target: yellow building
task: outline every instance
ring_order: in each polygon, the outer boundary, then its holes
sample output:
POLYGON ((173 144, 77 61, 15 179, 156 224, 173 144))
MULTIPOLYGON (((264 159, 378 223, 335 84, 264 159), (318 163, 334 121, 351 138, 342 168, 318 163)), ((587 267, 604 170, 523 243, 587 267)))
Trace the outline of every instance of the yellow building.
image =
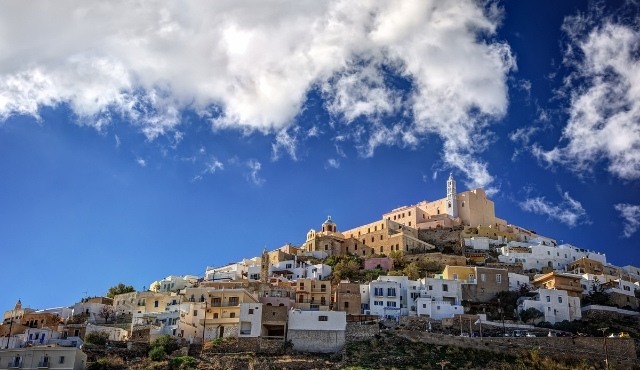
POLYGON ((434 249, 436 247, 419 239, 417 229, 403 225, 395 221, 384 219, 383 220, 364 225, 344 232, 344 235, 348 238, 352 238, 361 241, 363 245, 372 248, 374 253, 388 255, 392 252, 398 252, 403 254, 409 252, 419 253, 434 249))
POLYGON ((533 285, 538 288, 550 289, 565 290, 569 296, 581 298, 583 289, 581 285, 581 276, 577 275, 554 272, 550 272, 543 275, 537 276, 532 282, 533 285))
POLYGON ((322 281, 311 279, 299 279, 296 281, 291 283, 296 289, 296 295, 295 308, 306 310, 311 310, 328 311, 331 303, 331 283, 328 281, 322 281))
POLYGON ((320 232, 312 229, 307 233, 306 242, 301 246, 302 251, 320 253, 326 256, 343 256, 348 254, 366 257, 374 254, 374 250, 359 240, 350 236, 346 236, 337 230, 337 225, 330 217, 322 224, 320 232))
POLYGON ((442 274, 436 276, 444 279, 457 280, 461 281, 462 285, 462 299, 474 302, 485 302, 491 300, 499 292, 509 290, 509 284, 508 271, 505 269, 491 268, 476 266, 446 266, 442 274))

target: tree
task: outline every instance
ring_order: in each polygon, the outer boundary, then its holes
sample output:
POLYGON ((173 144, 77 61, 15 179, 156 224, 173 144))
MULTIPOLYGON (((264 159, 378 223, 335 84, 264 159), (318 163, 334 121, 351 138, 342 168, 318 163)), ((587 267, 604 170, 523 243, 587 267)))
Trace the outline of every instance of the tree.
POLYGON ((101 317, 105 319, 105 323, 108 323, 110 317, 113 317, 115 313, 113 306, 107 305, 103 305, 100 310, 99 315, 101 317))
POLYGON ((162 335, 152 342, 150 345, 149 357, 155 361, 159 361, 163 359, 166 354, 170 354, 177 350, 179 347, 178 343, 175 338, 169 335, 162 335))
POLYGON ((97 345, 104 345, 108 342, 109 335, 107 332, 99 331, 94 331, 96 332, 92 332, 85 335, 84 342, 87 343, 97 345))
POLYGON ((582 301, 582 305, 589 305, 593 304, 598 305, 609 305, 610 294, 606 293, 605 289, 600 281, 597 277, 594 277, 592 286, 591 287, 591 291, 587 295, 583 297, 582 301))
POLYGON ((404 268, 403 273, 406 277, 407 275, 410 280, 418 280, 421 276, 421 274, 417 263, 415 262, 411 262, 404 268))
POLYGON ((109 298, 113 298, 117 295, 126 293, 135 292, 135 290, 133 286, 126 286, 122 283, 120 283, 116 285, 109 288, 107 293, 107 297, 109 298))
POLYGON ((532 307, 529 308, 520 312, 520 317, 523 322, 526 323, 532 320, 536 320, 536 319, 544 317, 544 313, 532 307))

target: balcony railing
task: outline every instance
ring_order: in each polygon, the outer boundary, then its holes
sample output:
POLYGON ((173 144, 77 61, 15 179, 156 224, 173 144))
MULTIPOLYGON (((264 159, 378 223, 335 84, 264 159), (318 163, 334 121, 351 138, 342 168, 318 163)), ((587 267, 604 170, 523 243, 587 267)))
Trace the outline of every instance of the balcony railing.
POLYGON ((39 361, 38 364, 38 368, 41 369, 46 368, 44 369, 49 368, 50 364, 51 363, 47 360, 48 361, 39 361))
POLYGON ((21 360, 19 361, 12 361, 8 362, 7 367, 9 369, 18 369, 24 367, 22 366, 23 364, 21 360))

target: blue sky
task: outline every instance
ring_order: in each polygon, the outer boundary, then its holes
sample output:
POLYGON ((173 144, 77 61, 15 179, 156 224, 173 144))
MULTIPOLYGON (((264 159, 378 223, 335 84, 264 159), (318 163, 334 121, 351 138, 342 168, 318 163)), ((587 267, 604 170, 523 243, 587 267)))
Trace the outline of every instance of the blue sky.
POLYGON ((490 192, 500 218, 576 246, 605 252, 611 264, 640 266, 640 38, 637 7, 623 3, 528 1, 490 3, 390 2, 202 2, 143 4, 87 2, 9 2, 0 4, 0 246, 4 268, 0 309, 10 309, 19 297, 25 305, 36 308, 70 305, 86 295, 100 295, 119 281, 140 289, 168 275, 203 274, 206 267, 233 262, 288 243, 301 244, 309 228, 317 228, 329 214, 343 230, 373 221, 394 207, 445 197, 445 177, 452 171, 461 190, 482 186, 490 192))

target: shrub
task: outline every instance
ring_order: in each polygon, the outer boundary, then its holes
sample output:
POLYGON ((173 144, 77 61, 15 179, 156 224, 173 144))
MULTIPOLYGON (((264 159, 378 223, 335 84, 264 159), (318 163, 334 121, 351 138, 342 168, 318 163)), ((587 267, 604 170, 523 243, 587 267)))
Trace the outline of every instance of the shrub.
POLYGON ((83 342, 96 345, 106 345, 107 342, 109 337, 109 334, 105 332, 98 331, 96 332, 92 332, 86 335, 83 342))
POLYGON ((197 364, 197 360, 190 356, 182 356, 171 359, 169 365, 171 370, 191 370, 196 369, 197 364))
POLYGON ((162 361, 166 355, 165 348, 161 346, 157 346, 152 348, 149 352, 149 356, 151 360, 156 361, 162 361))
POLYGON ((105 357, 100 358, 95 362, 89 363, 86 369, 89 370, 122 370, 126 369, 125 363, 121 358, 113 356, 105 357))
POLYGON ((157 347, 163 347, 163 349, 166 354, 170 354, 177 350, 179 347, 177 340, 173 337, 169 335, 162 335, 155 340, 150 344, 150 348, 153 349, 157 347))

